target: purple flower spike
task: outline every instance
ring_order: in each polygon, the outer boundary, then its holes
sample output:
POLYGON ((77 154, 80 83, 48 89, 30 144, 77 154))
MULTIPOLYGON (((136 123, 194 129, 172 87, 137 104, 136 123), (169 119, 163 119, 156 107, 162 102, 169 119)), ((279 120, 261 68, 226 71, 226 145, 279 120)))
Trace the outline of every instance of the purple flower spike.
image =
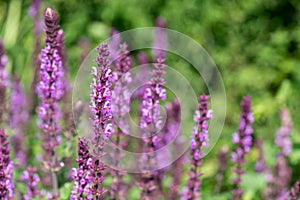
POLYGON ((18 162, 16 166, 21 167, 23 167, 26 163, 26 150, 22 144, 23 144, 24 138, 24 129, 29 117, 27 109, 26 95, 25 94, 22 86, 17 76, 14 76, 14 77, 11 88, 10 109, 10 116, 9 125, 15 132, 14 136, 13 137, 12 144, 16 153, 16 156, 18 160, 18 162))
POLYGON ((75 181, 73 188, 71 192, 71 196, 70 199, 73 200, 78 200, 85 199, 89 200, 93 199, 91 191, 91 183, 92 179, 91 174, 89 169, 90 169, 92 161, 91 156, 89 152, 87 139, 83 137, 78 139, 78 157, 76 160, 78 164, 78 168, 73 168, 72 171, 72 177, 75 181))
POLYGON ((288 109, 284 108, 286 109, 282 109, 280 113, 281 121, 281 128, 277 131, 275 141, 276 146, 277 146, 281 149, 279 153, 279 156, 286 156, 290 154, 292 148, 291 135, 292 129, 293 127, 292 122, 288 109))
POLYGON ((195 200, 201 198, 200 188, 202 184, 200 178, 202 176, 202 172, 198 170, 202 163, 201 157, 202 158, 204 153, 202 148, 207 148, 209 143, 208 128, 208 121, 212 119, 212 110, 208 110, 209 104, 208 100, 209 96, 203 94, 199 98, 199 102, 198 109, 195 113, 194 119, 195 125, 190 144, 191 144, 190 149, 190 153, 191 157, 190 159, 192 166, 189 172, 189 177, 187 185, 187 190, 182 194, 182 199, 187 200, 195 200))
POLYGON ((244 173, 242 166, 244 164, 245 160, 245 155, 250 152, 252 145, 252 136, 253 130, 251 126, 254 120, 251 109, 251 99, 249 96, 245 96, 241 102, 241 107, 242 113, 240 116, 240 121, 239 128, 237 132, 233 134, 233 143, 236 144, 236 148, 232 154, 232 160, 236 165, 235 169, 234 167, 232 171, 236 174, 236 178, 232 179, 234 187, 233 191, 233 200, 240 200, 243 194, 243 190, 240 188, 240 184, 242 181, 242 176, 244 173))
POLYGON ((14 186, 12 176, 13 164, 9 157, 10 149, 9 150, 9 145, 5 131, 3 129, 1 130, 0 131, 0 198, 1 200, 5 200, 12 199, 14 196, 13 189, 14 191, 14 186))
POLYGON ((46 169, 51 169, 53 186, 53 198, 58 197, 58 185, 55 173, 62 165, 57 161, 57 157, 55 152, 60 142, 60 138, 59 134, 61 130, 59 120, 61 116, 61 112, 59 106, 59 102, 64 94, 63 78, 64 74, 57 37, 59 27, 57 24, 57 16, 52 8, 46 8, 44 12, 45 26, 44 30, 46 34, 45 42, 46 44, 40 55, 41 62, 40 69, 40 81, 37 86, 37 91, 40 101, 38 109, 38 118, 39 116, 38 126, 43 132, 42 136, 44 153, 44 160, 46 169))
POLYGON ((3 41, 0 38, 0 126, 3 120, 3 114, 5 110, 5 103, 6 89, 8 85, 9 76, 7 72, 6 73, 5 68, 8 62, 8 59, 4 51, 3 41))
POLYGON ((34 173, 36 172, 36 169, 33 167, 28 167, 22 174, 22 178, 21 176, 22 181, 26 183, 27 187, 27 193, 23 196, 24 200, 29 200, 33 198, 36 198, 41 197, 40 194, 38 184, 40 183, 40 179, 38 175, 38 174, 34 173))
POLYGON ((93 142, 94 146, 94 150, 92 154, 91 174, 92 178, 92 192, 93 196, 97 199, 103 199, 103 194, 107 191, 103 188, 102 184, 105 178, 103 174, 105 166, 100 160, 104 153, 103 150, 105 144, 107 140, 113 132, 113 126, 111 122, 112 116, 111 103, 112 93, 111 89, 112 85, 112 71, 109 65, 109 51, 107 43, 103 43, 97 48, 98 56, 96 59, 97 67, 93 67, 92 76, 93 74, 93 80, 90 85, 91 89, 90 96, 91 100, 90 104, 90 108, 92 116, 94 132, 94 137, 93 142))

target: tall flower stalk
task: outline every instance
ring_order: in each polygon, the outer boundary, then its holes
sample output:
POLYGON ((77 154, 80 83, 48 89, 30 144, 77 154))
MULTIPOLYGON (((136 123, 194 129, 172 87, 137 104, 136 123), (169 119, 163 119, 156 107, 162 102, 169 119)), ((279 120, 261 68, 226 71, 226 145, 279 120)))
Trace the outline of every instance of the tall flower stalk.
POLYGON ((236 145, 235 149, 232 154, 232 160, 235 164, 233 171, 236 175, 236 177, 232 179, 234 187, 232 191, 233 195, 232 200, 240 200, 243 194, 243 190, 239 187, 242 181, 242 176, 244 173, 243 165, 245 162, 245 155, 251 151, 252 143, 252 138, 253 130, 251 124, 253 123, 254 119, 252 114, 251 105, 251 100, 250 96, 247 96, 242 99, 241 104, 241 108, 242 112, 240 116, 240 121, 239 128, 237 132, 233 133, 233 137, 232 142, 236 145))
POLYGON ((5 200, 12 199, 14 196, 13 189, 14 191, 14 186, 12 176, 13 164, 9 157, 10 150, 9 145, 5 131, 3 130, 4 129, 0 130, 0 198, 1 200, 5 200))
POLYGON ((113 129, 113 126, 111 122, 112 117, 111 104, 111 97, 112 93, 111 89, 112 85, 112 71, 109 65, 109 51, 107 43, 103 43, 97 48, 98 56, 96 59, 97 66, 93 68, 92 74, 94 79, 90 85, 91 89, 90 96, 91 100, 90 105, 90 109, 92 114, 93 126, 93 140, 94 146, 92 154, 91 174, 92 178, 92 193, 95 199, 103 199, 103 195, 106 191, 102 185, 105 178, 104 175, 105 165, 101 162, 101 158, 104 154, 104 146, 111 134, 113 129))
POLYGON ((58 183, 56 173, 61 165, 58 161, 56 150, 60 142, 60 138, 59 134, 61 131, 59 120, 61 116, 61 112, 59 106, 59 102, 64 94, 63 83, 64 69, 63 71, 61 56, 60 57, 57 40, 58 27, 57 21, 58 17, 52 8, 46 8, 44 12, 44 17, 46 38, 45 40, 46 46, 42 50, 40 56, 41 61, 40 70, 40 81, 37 86, 37 91, 40 101, 38 109, 38 118, 39 116, 38 126, 42 131, 43 146, 44 152, 44 163, 46 169, 50 170, 51 174, 53 189, 53 198, 59 198, 58 189, 58 183))
POLYGON ((225 146, 221 148, 218 154, 218 169, 216 177, 216 181, 214 191, 215 193, 219 193, 222 187, 223 182, 224 178, 224 174, 226 170, 227 167, 228 157, 229 148, 226 146, 225 146))
MULTIPOLYGON (((124 148, 127 146, 126 141, 122 140, 121 136, 129 135, 129 126, 125 116, 129 113, 130 109, 130 97, 129 92, 127 88, 128 84, 132 81, 130 70, 132 65, 132 61, 130 57, 129 52, 127 49, 127 45, 128 44, 124 43, 119 46, 119 55, 117 59, 114 63, 115 70, 113 73, 114 90, 112 95, 114 104, 112 106, 112 111, 115 117, 114 121, 116 122, 116 131, 114 132, 115 140, 115 145, 119 148, 124 148)), ((111 174, 113 177, 112 183, 110 189, 110 199, 126 199, 126 185, 123 179, 124 173, 119 170, 111 169, 111 174)), ((113 164, 114 166, 119 167, 120 164, 119 161, 122 157, 121 153, 118 148, 115 152, 112 152, 113 164)))
POLYGON ((208 110, 209 104, 208 100, 209 96, 204 94, 199 97, 199 101, 198 110, 196 110, 194 118, 195 124, 190 143, 190 154, 191 158, 190 159, 192 167, 189 172, 189 177, 187 185, 187 191, 183 192, 182 199, 187 200, 195 200, 200 198, 201 196, 200 188, 202 184, 200 178, 202 176, 202 172, 198 169, 202 164, 202 158, 204 154, 203 148, 207 148, 209 144, 208 127, 208 121, 212 119, 212 110, 208 110))
POLYGON ((6 89, 8 85, 8 81, 9 77, 7 72, 5 70, 6 64, 7 66, 8 59, 5 53, 4 48, 3 42, 1 38, 0 40, 0 125, 2 124, 3 120, 3 114, 5 110, 5 105, 6 89))
POLYGON ((160 101, 166 99, 166 91, 163 87, 165 81, 163 77, 165 73, 165 66, 163 58, 158 58, 156 63, 154 63, 154 68, 152 72, 152 78, 148 88, 146 88, 143 98, 142 105, 142 114, 140 124, 141 129, 144 131, 145 153, 144 157, 141 161, 141 168, 143 172, 140 183, 142 190, 140 197, 141 200, 152 199, 155 191, 157 191, 156 184, 160 186, 159 179, 159 175, 157 170, 155 170, 157 163, 157 159, 155 153, 158 147, 158 137, 154 134, 158 131, 162 129, 162 121, 160 113, 160 101))
POLYGON ((78 139, 78 157, 76 160, 78 165, 78 169, 74 168, 72 170, 72 177, 75 181, 73 188, 71 192, 71 196, 70 199, 73 200, 78 200, 85 199, 90 200, 94 198, 92 198, 91 189, 91 179, 92 179, 91 175, 90 168, 92 161, 88 146, 88 141, 84 137, 78 139))

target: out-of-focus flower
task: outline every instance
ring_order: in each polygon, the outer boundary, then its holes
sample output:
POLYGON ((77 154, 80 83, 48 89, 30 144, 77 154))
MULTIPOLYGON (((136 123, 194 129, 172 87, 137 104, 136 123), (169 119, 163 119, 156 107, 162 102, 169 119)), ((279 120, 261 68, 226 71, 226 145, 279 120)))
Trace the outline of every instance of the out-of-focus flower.
POLYGON ((13 166, 13 164, 9 157, 10 150, 9 147, 9 143, 7 139, 7 136, 4 130, 2 130, 4 129, 0 130, 0 199, 5 200, 12 199, 14 196, 14 186, 12 174, 13 166))
POLYGON ((85 137, 78 139, 78 158, 76 159, 78 166, 78 168, 73 168, 72 171, 72 177, 75 181, 73 188, 71 192, 71 196, 70 199, 72 200, 76 200, 89 199, 87 200, 93 199, 91 191, 91 185, 92 179, 90 171, 90 167, 92 163, 91 155, 90 155, 88 147, 88 143, 85 137))
POLYGON ((290 154, 292 147, 291 136, 291 132, 293 127, 292 122, 288 109, 284 108, 282 108, 280 113, 281 123, 281 128, 277 131, 275 141, 275 145, 279 147, 280 149, 279 155, 286 156, 290 154))
MULTIPOLYGON (((112 95, 112 99, 113 103, 112 106, 112 110, 114 117, 115 123, 116 121, 114 134, 116 138, 115 141, 116 146, 120 148, 124 148, 127 146, 126 141, 122 140, 121 136, 129 135, 129 123, 125 116, 129 113, 130 109, 130 95, 128 89, 128 85, 132 80, 130 70, 132 65, 132 61, 130 57, 129 52, 127 49, 127 45, 128 44, 124 43, 119 46, 119 50, 118 57, 113 63, 114 69, 113 75, 114 89, 112 95)), ((111 169, 111 174, 113 178, 110 189, 110 199, 126 199, 126 185, 123 179, 124 173, 119 170, 111 169)), ((121 159, 122 155, 119 150, 115 150, 117 151, 111 152, 114 167, 120 165, 119 160, 121 159)))
POLYGON ((251 100, 250 96, 245 96, 241 102, 241 106, 242 114, 240 115, 240 119, 239 128, 237 132, 233 133, 233 138, 232 142, 237 145, 236 146, 236 147, 232 154, 232 161, 237 165, 233 168, 233 172, 237 175, 236 176, 232 181, 233 181, 234 188, 232 192, 233 192, 233 200, 240 200, 243 194, 243 190, 240 188, 240 184, 242 181, 242 175, 244 174, 244 170, 242 166, 245 162, 245 155, 250 152, 252 145, 252 136, 253 130, 251 124, 253 123, 254 119, 252 115, 251 106, 251 100))
POLYGON ((144 133, 144 140, 146 144, 145 150, 146 154, 142 158, 140 167, 144 172, 142 176, 141 180, 139 184, 142 189, 141 195, 141 199, 151 199, 154 193, 157 188, 155 185, 160 185, 159 172, 157 171, 151 171, 156 167, 157 163, 157 157, 155 154, 155 152, 158 147, 158 137, 154 134, 162 129, 162 121, 160 113, 160 101, 166 99, 166 91, 163 87, 165 82, 163 76, 165 73, 165 68, 164 59, 158 58, 156 63, 154 63, 154 68, 152 72, 152 78, 150 81, 149 87, 145 89, 142 104, 141 110, 142 114, 141 113, 140 127, 144 133))
POLYGON ((90 96, 90 108, 92 115, 94 133, 93 134, 93 144, 94 146, 92 154, 91 174, 92 178, 92 189, 91 189, 93 196, 97 199, 101 199, 106 191, 102 185, 105 178, 103 173, 104 173, 105 166, 100 160, 104 153, 103 150, 105 144, 107 140, 113 132, 113 126, 111 122, 112 117, 111 104, 111 99, 112 93, 111 89, 112 85, 112 71, 109 65, 109 51, 107 43, 103 43, 97 48, 98 56, 96 59, 97 67, 93 67, 92 76, 93 74, 93 80, 90 85, 91 89, 90 96))
POLYGON ((168 47, 168 41, 166 27, 166 23, 164 19, 160 17, 159 16, 156 20, 156 27, 154 31, 154 35, 153 52, 154 60, 157 60, 158 58, 165 59, 166 57, 166 53, 165 49, 169 48, 168 47))
POLYGON ((41 197, 40 194, 38 185, 40 181, 40 179, 37 173, 36 172, 36 168, 32 167, 27 167, 27 169, 23 171, 21 179, 22 179, 22 181, 26 183, 27 189, 27 193, 23 196, 24 200, 29 200, 33 198, 36 198, 41 197))
POLYGON ((5 53, 2 39, 0 39, 0 125, 2 124, 3 118, 3 114, 5 110, 5 103, 6 89, 8 85, 9 76, 7 72, 6 73, 5 68, 8 62, 8 59, 5 53))
POLYGON ((199 101, 198 110, 196 110, 194 117, 195 124, 190 143, 190 153, 191 157, 190 159, 192 167, 189 172, 189 177, 187 185, 187 189, 182 195, 182 199, 187 200, 194 200, 199 199, 201 195, 200 188, 202 184, 200 178, 202 176, 202 172, 199 169, 202 163, 201 159, 204 154, 203 152, 203 148, 207 148, 209 143, 208 128, 208 121, 212 119, 212 110, 208 110, 209 104, 208 100, 209 96, 203 94, 199 97, 199 101))
POLYGON ((224 177, 224 173, 227 167, 228 157, 229 150, 228 146, 225 146, 221 148, 218 154, 218 172, 217 172, 215 188, 214 189, 215 193, 219 193, 221 189, 224 177))
POLYGON ((24 137, 24 129, 29 118, 27 107, 26 95, 25 94, 22 86, 17 76, 14 76, 11 86, 10 108, 10 112, 9 125, 15 132, 13 136, 12 142, 18 162, 14 165, 21 167, 25 165, 26 163, 26 150, 24 147, 23 143, 25 138, 24 137))

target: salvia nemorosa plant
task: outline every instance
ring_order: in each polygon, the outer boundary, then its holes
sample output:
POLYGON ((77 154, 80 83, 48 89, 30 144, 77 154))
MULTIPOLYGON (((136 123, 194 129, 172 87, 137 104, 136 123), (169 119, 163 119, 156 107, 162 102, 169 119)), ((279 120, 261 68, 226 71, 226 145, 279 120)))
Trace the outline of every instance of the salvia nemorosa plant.
POLYGON ((256 138, 255 143, 255 147, 257 148, 258 152, 259 153, 258 158, 255 165, 255 171, 258 173, 262 173, 266 171, 267 170, 268 170, 267 166, 266 166, 264 154, 263 147, 263 142, 262 138, 256 138))
POLYGON ((9 80, 9 76, 7 72, 6 73, 5 68, 8 62, 8 59, 5 53, 4 48, 3 42, 1 38, 0 41, 0 125, 1 125, 4 119, 2 118, 5 116, 3 116, 5 109, 6 88, 7 88, 9 80))
POLYGON ((154 63, 154 68, 152 72, 152 77, 150 81, 149 87, 145 89, 142 104, 142 112, 140 124, 141 129, 144 131, 145 152, 146 152, 141 161, 141 168, 143 171, 140 183, 142 190, 140 198, 143 199, 152 199, 157 188, 159 177, 158 171, 154 169, 156 168, 158 162, 156 157, 155 152, 158 146, 158 136, 154 134, 162 128, 162 121, 160 113, 160 101, 166 99, 166 91, 163 87, 165 81, 163 77, 165 73, 165 66, 163 58, 158 58, 156 63, 154 63))
POLYGON ((72 171, 72 178, 75 180, 73 188, 71 192, 70 200, 74 200, 89 199, 87 200, 93 199, 91 187, 92 179, 90 168, 92 163, 92 159, 89 150, 88 142, 86 138, 82 137, 83 138, 78 138, 78 156, 76 160, 78 165, 78 168, 73 168, 72 171))
POLYGON ((229 149, 227 146, 225 146, 221 148, 218 154, 218 169, 216 177, 216 181, 215 185, 214 192, 219 193, 221 189, 223 182, 224 178, 224 174, 227 168, 228 157, 229 149))
POLYGON ((28 167, 23 171, 22 175, 21 180, 26 184, 27 188, 26 194, 23 195, 23 199, 25 200, 29 200, 33 198, 37 198, 41 197, 41 194, 39 188, 40 179, 37 173, 36 172, 36 168, 34 167, 28 167))
POLYGON ((244 174, 245 170, 243 169, 243 165, 245 162, 245 156, 251 151, 252 143, 252 138, 253 130, 251 124, 253 123, 254 119, 252 113, 251 103, 251 99, 248 95, 242 99, 241 104, 241 108, 242 112, 240 116, 240 121, 238 130, 233 135, 232 141, 235 145, 235 149, 232 154, 231 156, 233 161, 235 165, 232 170, 236 176, 236 177, 232 179, 233 185, 233 189, 232 191, 233 195, 232 200, 240 200, 243 194, 243 190, 239 187, 242 181, 242 175, 244 174))
POLYGON ((24 167, 27 161, 26 150, 25 145, 22 145, 25 138, 24 131, 26 125, 29 118, 27 107, 26 95, 25 94, 23 87, 20 82, 19 78, 15 75, 13 78, 11 85, 10 103, 10 107, 9 126, 14 130, 14 134, 12 138, 12 145, 14 149, 16 158, 17 158, 17 163, 16 161, 15 166, 20 167, 24 167))
POLYGON ((61 117, 61 111, 59 107, 59 102, 64 94, 63 80, 64 72, 62 61, 59 50, 59 46, 57 40, 58 29, 59 27, 57 23, 58 18, 56 12, 51 8, 46 8, 44 12, 44 20, 45 26, 44 30, 46 35, 45 41, 46 45, 42 50, 40 56, 41 61, 40 70, 40 81, 37 86, 37 93, 40 100, 38 108, 38 118, 39 116, 38 127, 41 129, 42 133, 43 147, 44 153, 43 157, 45 169, 49 171, 51 175, 53 190, 53 198, 58 198, 58 183, 56 173, 61 166, 61 164, 58 160, 56 153, 56 149, 59 145, 61 128, 59 120, 61 117))
POLYGON ((4 129, 1 129, 0 132, 0 198, 1 200, 5 200, 12 199, 14 196, 14 187, 13 178, 12 176, 13 164, 9 156, 10 151, 9 144, 6 133, 5 133, 4 129))
MULTIPOLYGON (((114 118, 116 129, 113 134, 115 137, 115 145, 119 148, 125 149, 127 145, 125 140, 120 136, 129 135, 129 128, 128 121, 126 117, 130 110, 130 97, 128 89, 128 85, 132 80, 130 71, 132 64, 132 60, 127 49, 127 45, 128 44, 124 43, 119 45, 119 50, 118 57, 113 63, 114 67, 113 78, 114 85, 113 96, 112 94, 113 100, 112 111, 115 117, 114 118)), ((119 170, 111 169, 112 178, 113 178, 110 189, 110 199, 126 199, 126 185, 123 179, 123 172, 119 170)), ((119 160, 121 159, 122 155, 119 149, 116 149, 116 151, 111 153, 113 160, 113 166, 118 167, 120 166, 119 160)))
POLYGON ((105 178, 104 173, 105 165, 100 161, 102 156, 104 155, 104 146, 108 139, 111 135, 113 130, 113 126, 111 122, 112 118, 111 102, 112 90, 111 92, 112 82, 112 71, 109 65, 109 51, 107 43, 102 43, 97 49, 98 56, 96 59, 97 66, 93 68, 92 74, 94 79, 90 85, 91 89, 90 96, 91 100, 90 104, 90 108, 92 116, 93 124, 93 146, 94 144, 92 155, 91 173, 92 179, 92 188, 91 188, 93 196, 97 199, 103 199, 103 196, 106 191, 102 184, 105 178))
POLYGON ((288 110, 285 108, 280 111, 281 125, 276 134, 275 141, 275 145, 280 149, 276 157, 275 167, 270 173, 267 180, 268 186, 264 193, 264 197, 268 199, 286 199, 288 195, 288 187, 290 182, 291 176, 291 170, 288 164, 287 156, 290 154, 292 147, 291 136, 292 126, 292 121, 288 110))
POLYGON ((199 169, 203 162, 201 158, 205 155, 203 149, 208 147, 209 143, 208 128, 208 121, 212 119, 212 110, 208 110, 209 104, 208 100, 209 96, 204 94, 199 97, 198 111, 197 109, 195 113, 194 118, 195 125, 192 134, 190 144, 190 154, 191 168, 189 171, 189 177, 186 190, 182 193, 182 199, 187 200, 195 200, 200 198, 201 194, 200 189, 202 184, 200 178, 202 176, 202 172, 199 169))
POLYGON ((29 96, 29 103, 28 107, 29 113, 33 113, 35 109, 37 104, 37 100, 36 96, 35 91, 36 86, 39 80, 39 75, 40 61, 39 56, 41 49, 41 35, 43 28, 43 23, 41 18, 40 17, 40 10, 42 2, 39 0, 32 0, 30 6, 28 10, 28 14, 34 21, 34 31, 33 29, 34 37, 35 41, 33 54, 32 59, 32 65, 34 70, 34 74, 33 79, 31 84, 31 88, 29 96))

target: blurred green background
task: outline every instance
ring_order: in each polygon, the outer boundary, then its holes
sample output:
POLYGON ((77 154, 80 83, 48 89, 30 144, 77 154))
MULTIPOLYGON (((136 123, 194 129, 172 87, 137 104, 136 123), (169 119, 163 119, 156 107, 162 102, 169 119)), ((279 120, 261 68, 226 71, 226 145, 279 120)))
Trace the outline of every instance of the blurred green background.
MULTIPOLYGON (((300 53, 299 49, 300 41, 300 0, 241 0, 237 1, 231 0, 224 1, 212 0, 153 0, 149 1, 133 0, 92 0, 86 1, 54 0, 43 2, 42 8, 50 6, 56 10, 59 16, 59 22, 65 33, 65 41, 69 66, 71 75, 69 79, 73 80, 80 65, 81 48, 79 44, 80 38, 88 38, 91 50, 102 41, 108 38, 111 27, 115 27, 119 32, 135 28, 154 26, 155 19, 159 16, 163 17, 167 23, 167 28, 175 30, 185 34, 197 41, 205 48, 217 65, 223 77, 227 98, 227 108, 226 123, 220 140, 214 150, 206 159, 206 174, 204 178, 207 183, 211 182, 216 169, 216 154, 220 146, 227 145, 231 146, 231 135, 238 127, 239 103, 243 95, 251 95, 253 102, 253 107, 255 120, 254 127, 254 137, 262 137, 265 142, 265 152, 269 166, 273 164, 277 150, 272 147, 276 130, 280 127, 279 110, 283 107, 288 107, 294 122, 294 128, 292 133, 293 151, 289 158, 290 164, 293 168, 292 183, 300 177, 300 125, 298 121, 300 117, 300 95, 299 91, 300 81, 300 53)), ((6 1, 0 0, 0 37, 4 39, 4 43, 9 60, 8 70, 19 75, 28 92, 33 74, 32 59, 35 37, 33 33, 34 20, 28 16, 28 8, 31 2, 18 0, 6 1)), ((251 171, 257 155, 255 150, 249 157, 249 181, 253 178, 251 171)), ((260 187, 247 189, 250 200, 260 187)), ((190 76, 199 77, 186 69, 182 67, 182 73, 186 73, 190 76)), ((212 186, 204 184, 204 190, 211 191, 212 186)), ((177 64, 171 59, 167 64, 171 66, 177 64)), ((197 88, 197 82, 191 82, 193 86, 197 88)), ((183 61, 182 65, 186 65, 183 61)))

